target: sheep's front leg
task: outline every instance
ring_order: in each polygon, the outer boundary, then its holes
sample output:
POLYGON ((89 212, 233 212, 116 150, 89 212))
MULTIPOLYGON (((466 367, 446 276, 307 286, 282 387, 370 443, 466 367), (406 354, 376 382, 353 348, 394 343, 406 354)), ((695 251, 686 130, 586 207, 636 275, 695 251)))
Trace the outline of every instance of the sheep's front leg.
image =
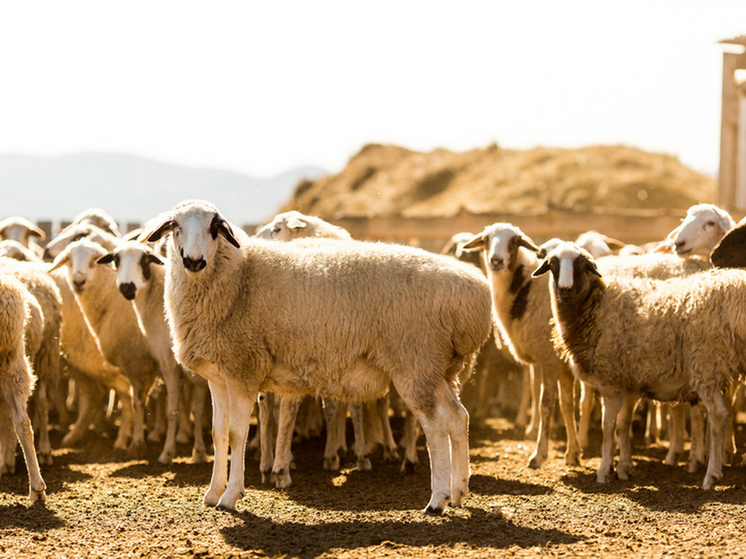
POLYGON ((623 396, 619 394, 608 393, 603 395, 603 410, 602 414, 603 432, 602 455, 601 463, 597 472, 597 483, 608 483, 612 481, 614 472, 613 464, 614 452, 614 437, 617 415, 623 404, 623 396))
POLYGON ((339 403, 331 398, 323 398, 323 409, 327 431, 323 467, 325 470, 336 471, 340 469, 340 464, 339 453, 340 443, 339 422, 337 418, 339 403))
POLYGON ((40 464, 50 465, 53 464, 52 451, 49 436, 49 413, 47 381, 40 379, 37 383, 35 398, 34 400, 37 406, 36 415, 38 419, 38 431, 39 435, 37 456, 40 464))
POLYGON ((704 410, 702 404, 698 403, 690 406, 691 443, 689 457, 687 461, 687 472, 692 473, 697 471, 704 465, 706 456, 705 443, 706 434, 705 425, 704 410))
POLYGON ((242 383, 232 382, 228 379, 227 385, 230 417, 229 424, 229 439, 231 456, 229 480, 226 489, 216 506, 220 509, 235 510, 237 502, 244 496, 245 488, 245 455, 251 417, 258 394, 258 390, 252 393, 248 391, 242 383))
POLYGON ((272 480, 272 468, 274 461, 274 450, 276 434, 275 417, 274 409, 277 403, 278 398, 274 393, 268 392, 260 392, 258 396, 258 412, 259 434, 260 462, 261 483, 269 484, 272 480))
POLYGON ((194 464, 207 462, 207 451, 203 434, 205 414, 205 405, 207 400, 208 390, 208 386, 204 383, 195 383, 193 390, 193 396, 192 411, 194 418, 193 434, 194 440, 194 444, 192 454, 192 461, 194 464))
POLYGON ((574 377, 569 370, 559 371, 559 392, 560 408, 566 428, 567 448, 565 456, 565 463, 568 465, 580 465, 581 447, 578 438, 577 428, 575 418, 574 377))
POLYGON ((580 421, 578 431, 578 441, 582 451, 585 452, 589 446, 589 436, 591 420, 593 413, 593 409, 595 401, 595 388, 585 382, 579 381, 580 385, 580 421))
POLYGON ((213 423, 212 432, 214 451, 214 458, 211 482, 203 501, 207 506, 216 506, 226 488, 228 481, 227 475, 228 461, 229 429, 229 401, 228 392, 225 382, 221 379, 210 379, 209 384, 210 392, 212 396, 213 416, 213 423))
POLYGON ((540 374, 543 380, 542 384, 541 399, 541 412, 538 431, 537 446, 529 461, 529 467, 533 469, 539 469, 548 456, 548 444, 549 434, 556 396, 557 390, 557 379, 548 374, 536 365, 535 371, 540 374))
POLYGON ((365 439, 363 419, 363 412, 364 404, 361 402, 350 402, 349 407, 352 420, 354 436, 354 447, 356 458, 356 469, 359 471, 367 471, 372 469, 370 460, 367 453, 367 449, 365 439))
POLYGON ((292 453, 291 449, 292 441, 297 416, 303 396, 283 396, 280 401, 280 411, 277 436, 275 456, 272 472, 277 488, 286 488, 292 486, 292 479, 290 473, 290 469, 292 461, 292 453))
POLYGON ((375 402, 376 409, 381 422, 383 432, 384 460, 388 461, 393 460, 398 460, 399 456, 396 443, 393 436, 389 415, 390 403, 390 393, 387 394, 375 402))
POLYGON ((617 437, 620 450, 620 458, 617 470, 617 475, 620 480, 628 480, 632 473, 633 469, 631 442, 631 423, 632 417, 638 398, 630 394, 625 394, 623 398, 622 406, 618 413, 616 429, 617 437))
POLYGON ((179 425, 179 408, 181 392, 181 373, 175 365, 167 371, 163 366, 161 371, 163 375, 166 387, 167 426, 166 437, 163 450, 158 459, 160 463, 166 465, 171 463, 176 453, 176 436, 179 425))

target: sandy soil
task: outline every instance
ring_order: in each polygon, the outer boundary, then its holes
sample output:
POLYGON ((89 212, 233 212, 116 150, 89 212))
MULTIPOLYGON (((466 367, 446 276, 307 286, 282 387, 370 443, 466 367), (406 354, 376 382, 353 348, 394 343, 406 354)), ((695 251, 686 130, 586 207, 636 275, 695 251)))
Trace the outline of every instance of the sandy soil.
MULTIPOLYGON (((91 435, 79 448, 54 450, 55 464, 42 469, 49 491, 45 505, 29 506, 27 478, 19 457, 17 474, 0 478, 0 557, 420 557, 553 556, 610 557, 745 557, 746 543, 742 535, 746 524, 746 472, 743 467, 726 467, 724 480, 715 491, 705 492, 698 488, 704 473, 687 474, 683 464, 676 468, 664 467, 665 445, 644 448, 636 436, 635 456, 637 467, 633 480, 604 486, 595 483, 594 469, 598 466, 599 433, 595 433, 591 455, 581 467, 566 467, 563 462, 562 429, 557 429, 550 450, 550 459, 540 472, 526 468, 532 445, 518 437, 507 420, 495 419, 471 429, 472 489, 462 509, 449 509, 440 517, 426 517, 420 511, 429 499, 429 467, 424 445, 420 447, 421 465, 415 475, 400 474, 399 465, 374 458, 372 472, 356 472, 349 460, 337 474, 321 470, 323 442, 310 439, 294 446, 297 465, 292 489, 279 490, 261 484, 256 457, 247 456, 246 495, 234 514, 206 507, 200 502, 210 480, 211 464, 190 464, 187 446, 180 447, 181 456, 168 468, 157 463, 159 445, 150 445, 145 459, 129 460, 110 451, 114 434, 91 435)), ((53 443, 59 443, 61 434, 54 432, 53 443)))

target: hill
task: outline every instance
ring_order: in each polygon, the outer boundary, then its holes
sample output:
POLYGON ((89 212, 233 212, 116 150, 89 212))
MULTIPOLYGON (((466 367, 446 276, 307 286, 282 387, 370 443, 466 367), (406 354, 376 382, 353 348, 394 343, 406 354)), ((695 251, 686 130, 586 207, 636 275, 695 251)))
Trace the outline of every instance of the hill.
POLYGON ((300 183, 283 210, 294 209, 332 220, 344 217, 451 217, 463 212, 476 215, 493 213, 526 214, 540 213, 550 208, 569 209, 577 211, 656 209, 685 210, 694 203, 715 201, 715 179, 688 168, 672 156, 621 145, 604 145, 570 149, 540 147, 524 151, 502 149, 495 145, 460 153, 439 149, 429 153, 420 153, 395 146, 371 144, 364 147, 340 173, 300 183))
POLYGON ((143 222, 187 198, 204 198, 214 202, 229 219, 241 225, 262 223, 272 217, 290 196, 301 179, 314 179, 326 173, 319 168, 303 167, 269 178, 259 178, 239 173, 207 168, 194 168, 168 164, 149 159, 126 154, 98 153, 80 153, 56 156, 0 155, 0 191, 3 195, 2 217, 21 215, 33 221, 48 220, 55 222, 74 218, 80 211, 93 206, 103 208, 122 224, 129 222, 143 222))

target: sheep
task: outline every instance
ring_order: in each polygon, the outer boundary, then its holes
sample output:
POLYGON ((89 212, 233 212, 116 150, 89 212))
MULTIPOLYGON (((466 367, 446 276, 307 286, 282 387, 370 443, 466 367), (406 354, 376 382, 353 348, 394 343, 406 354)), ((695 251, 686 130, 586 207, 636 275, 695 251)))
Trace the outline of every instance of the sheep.
POLYGON ((144 405, 145 397, 157 374, 157 365, 151 354, 137 321, 137 317, 131 304, 121 297, 116 287, 116 275, 108 266, 97 266, 96 261, 109 252, 103 246, 88 239, 82 239, 71 243, 56 257, 49 270, 50 272, 65 266, 68 281, 105 358, 118 367, 131 383, 133 412, 132 439, 127 451, 132 455, 138 455, 144 446, 144 405))
POLYGON ((158 459, 161 464, 169 464, 176 452, 177 431, 179 415, 179 401, 182 379, 189 377, 194 386, 194 412, 195 424, 192 457, 193 463, 207 462, 207 454, 203 436, 203 418, 208 388, 207 383, 202 377, 186 372, 176 363, 171 346, 170 335, 164 314, 163 293, 165 280, 164 263, 156 253, 148 246, 136 241, 128 241, 121 244, 98 259, 96 264, 111 264, 116 272, 116 286, 126 300, 131 301, 141 330, 146 339, 150 351, 157 361, 166 385, 167 397, 167 414, 168 422, 166 439, 163 450, 158 459))
POLYGON ((11 239, 5 239, 0 242, 0 257, 5 257, 14 259, 19 261, 32 262, 42 262, 41 256, 21 243, 11 239))
POLYGON ((713 266, 721 268, 746 268, 746 219, 743 219, 735 226, 725 234, 713 248, 710 255, 710 260, 713 266))
POLYGON ((589 230, 579 235, 575 242, 580 246, 588 250, 590 254, 597 258, 604 256, 608 256, 616 253, 627 245, 621 241, 609 237, 594 230, 589 230))
POLYGON ((279 214, 269 223, 260 228, 254 235, 259 238, 286 241, 301 238, 335 238, 343 240, 351 240, 351 235, 345 229, 332 224, 315 216, 309 216, 293 210, 279 214))
POLYGON ((0 239, 15 241, 19 243, 24 247, 29 250, 37 257, 41 257, 43 250, 36 241, 43 241, 47 238, 45 232, 37 226, 25 218, 16 216, 3 219, 0 223, 0 239))
POLYGON ((668 238, 671 242, 673 249, 678 256, 685 257, 694 255, 708 258, 714 248, 726 233, 736 226, 735 222, 727 211, 712 204, 699 204, 690 207, 682 223, 669 234, 668 238))
POLYGON ((533 275, 540 278, 551 271, 550 291, 555 328, 555 346, 578 378, 596 386, 604 399, 602 460, 596 476, 599 483, 609 483, 613 473, 614 428, 619 442, 620 456, 617 472, 619 479, 628 479, 633 469, 629 426, 633 409, 641 395, 663 401, 702 402, 707 411, 711 437, 708 468, 702 485, 703 489, 712 489, 722 476, 724 433, 729 413, 722 392, 746 370, 746 330, 744 300, 746 275, 743 271, 725 270, 707 270, 693 275, 665 280, 638 279, 623 276, 611 277, 606 282, 590 253, 571 243, 563 243, 550 253, 533 275))
POLYGON ((121 238, 122 236, 115 220, 106 212, 102 209, 93 207, 83 211, 76 216, 71 225, 80 224, 90 224, 116 237, 121 238))
POLYGON ((218 209, 209 202, 192 200, 178 204, 147 238, 153 243, 169 233, 165 306, 177 361, 207 378, 213 398, 213 433, 215 452, 212 479, 203 502, 233 511, 244 492, 244 451, 252 408, 260 389, 283 394, 315 394, 343 400, 366 400, 382 396, 391 382, 420 422, 426 436, 431 465, 431 498, 424 513, 441 514, 447 504, 460 507, 469 487, 468 414, 457 398, 459 372, 472 364, 491 327, 489 286, 479 272, 452 259, 410 247, 357 241, 318 240, 283 243, 247 238, 243 247, 218 209), (231 450, 230 478, 227 474, 229 442, 231 450))
POLYGON ((581 451, 575 422, 574 377, 565 363, 555 354, 551 341, 551 311, 546 288, 547 280, 532 281, 529 273, 537 267, 539 247, 516 226, 506 223, 494 223, 463 246, 465 251, 482 251, 488 273, 495 315, 501 337, 508 345, 514 357, 520 362, 533 365, 543 382, 540 417, 536 448, 529 460, 529 468, 540 468, 548 454, 548 435, 558 384, 559 388, 560 407, 566 427, 567 443, 565 462, 569 465, 579 465, 581 451))
POLYGON ((27 403, 34 387, 35 379, 31 364, 32 358, 41 346, 43 327, 43 312, 37 301, 20 282, 7 275, 0 275, 0 447, 2 451, 0 458, 0 472, 13 470, 15 463, 16 436, 21 445, 29 479, 29 498, 32 503, 46 500, 46 486, 42 478, 34 443, 34 434, 27 411, 27 403))
MULTIPOLYGON (((342 240, 352 240, 349 232, 320 218, 303 214, 297 211, 289 211, 278 215, 269 223, 257 231, 256 238, 280 241, 292 241, 297 239, 318 238, 328 238, 342 240)), ((324 468, 330 470, 338 470, 340 466, 339 449, 346 448, 345 439, 347 410, 348 404, 324 399, 323 404, 324 414, 327 426, 327 437, 324 456, 324 468)), ((350 402, 349 406, 354 432, 357 469, 363 471, 371 469, 364 431, 362 402, 350 402)), ((398 456, 396 445, 392 434, 388 414, 389 406, 388 399, 380 405, 373 403, 380 412, 380 420, 382 428, 384 453, 385 458, 392 459, 398 456)), ((269 445, 271 437, 265 436, 262 440, 262 478, 267 481, 272 465, 272 450, 269 445)), ((269 408, 274 400, 269 398, 260 398, 260 412, 262 417, 267 417, 271 410, 263 407, 269 408)), ((281 413, 297 413, 300 403, 286 402, 284 406, 280 405, 281 413)), ((276 480, 278 487, 289 487, 291 480, 288 474, 284 480, 276 480)), ((283 425, 295 425, 295 419, 279 419, 283 425)), ((414 455, 416 461, 416 448, 408 449, 407 456, 414 455)), ((407 469, 407 459, 401 468, 407 469)))

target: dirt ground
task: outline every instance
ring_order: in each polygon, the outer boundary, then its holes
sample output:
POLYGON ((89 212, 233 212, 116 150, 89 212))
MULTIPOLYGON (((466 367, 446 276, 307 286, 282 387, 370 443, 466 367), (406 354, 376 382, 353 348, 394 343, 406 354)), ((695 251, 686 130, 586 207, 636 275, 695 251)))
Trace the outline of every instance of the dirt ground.
MULTIPOLYGON (((604 486, 596 484, 594 472, 599 462, 599 433, 594 433, 592 451, 582 467, 565 467, 561 427, 554 431, 549 460, 539 472, 526 467, 533 446, 521 438, 506 419, 493 419, 471 428, 471 492, 461 509, 449 509, 440 517, 428 517, 421 513, 429 498, 429 466, 424 441, 420 440, 420 467, 413 475, 400 474, 399 465, 374 457, 372 472, 356 472, 348 459, 339 473, 322 471, 323 444, 319 438, 294 445, 297 467, 292 488, 283 491, 261 484, 257 461, 252 452, 247 457, 246 494, 235 513, 214 510, 201 504, 210 479, 211 464, 191 464, 187 445, 179 448, 181 455, 170 467, 158 464, 159 445, 150 444, 146 458, 132 461, 112 453, 113 432, 90 436, 79 448, 54 450, 54 465, 42 467, 49 494, 44 505, 29 506, 27 477, 20 457, 17 473, 0 478, 0 557, 106 557, 449 557, 526 556, 635 557, 745 557, 746 545, 743 534, 746 523, 746 467, 726 467, 724 479, 715 491, 705 492, 698 488, 704 473, 687 474, 683 464, 673 469, 662 464, 666 449, 663 444, 645 448, 638 433, 635 438, 636 471, 633 480, 604 486)), ((59 444, 61 433, 53 432, 53 443, 59 444)))

